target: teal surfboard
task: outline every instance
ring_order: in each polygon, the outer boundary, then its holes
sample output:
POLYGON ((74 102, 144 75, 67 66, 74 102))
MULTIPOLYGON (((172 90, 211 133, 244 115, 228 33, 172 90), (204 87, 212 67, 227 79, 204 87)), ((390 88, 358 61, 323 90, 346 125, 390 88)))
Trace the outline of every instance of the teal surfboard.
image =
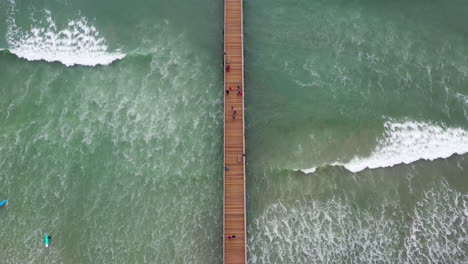
POLYGON ((47 233, 44 237, 44 241, 45 247, 48 247, 50 242, 50 238, 51 238, 47 233))

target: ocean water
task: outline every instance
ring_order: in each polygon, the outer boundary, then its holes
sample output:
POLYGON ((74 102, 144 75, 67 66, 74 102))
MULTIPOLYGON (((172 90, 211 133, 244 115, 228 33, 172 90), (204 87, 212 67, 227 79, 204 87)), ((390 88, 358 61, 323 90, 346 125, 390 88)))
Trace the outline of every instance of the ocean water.
MULTIPOLYGON (((9 199, 8 206, 0 209, 0 263, 222 263, 222 97, 222 1, 106 1, 0 0, 0 200, 9 199), (45 234, 53 236, 51 248, 44 248, 42 239, 45 234)), ((257 0, 244 2, 247 151, 248 261, 254 263, 468 263, 468 35, 467 22, 468 4, 460 0, 432 1, 257 0)))
POLYGON ((259 1, 245 2, 246 41, 246 81, 248 177, 248 243, 249 263, 468 263, 468 120, 467 29, 463 25, 467 23, 468 4, 462 1, 303 1, 259 1))
POLYGON ((0 263, 220 263, 222 259, 222 105, 222 68, 217 66, 221 63, 222 15, 222 4, 211 1, 200 2, 188 9, 183 1, 161 1, 157 3, 117 1, 96 3, 92 1, 2 1, 0 6, 0 72, 0 198, 9 200, 9 206, 0 210, 0 263), (52 236, 51 248, 45 248, 42 240, 45 233, 52 236), (186 15, 183 22, 178 15, 186 15))

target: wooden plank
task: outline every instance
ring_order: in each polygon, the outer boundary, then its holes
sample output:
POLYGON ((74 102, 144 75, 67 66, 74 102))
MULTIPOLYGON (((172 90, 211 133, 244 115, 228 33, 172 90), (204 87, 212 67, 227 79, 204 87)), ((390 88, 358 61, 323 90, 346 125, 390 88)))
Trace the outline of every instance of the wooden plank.
POLYGON ((225 0, 224 31, 224 90, 231 89, 229 93, 224 92, 224 166, 228 168, 224 172, 224 211, 223 232, 224 236, 223 243, 223 259, 224 263, 247 263, 246 243, 247 241, 246 224, 245 191, 245 155, 244 88, 243 23, 243 11, 242 0, 225 0), (237 86, 241 89, 243 95, 238 95, 237 86), (229 71, 225 70, 227 65, 229 65, 229 71), (236 238, 227 239, 233 236, 236 238))

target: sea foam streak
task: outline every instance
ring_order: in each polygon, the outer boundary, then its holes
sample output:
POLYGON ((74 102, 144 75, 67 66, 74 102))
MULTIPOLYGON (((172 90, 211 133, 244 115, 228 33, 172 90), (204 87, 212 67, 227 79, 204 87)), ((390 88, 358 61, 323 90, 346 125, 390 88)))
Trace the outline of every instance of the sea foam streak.
MULTIPOLYGON (((379 142, 376 148, 369 157, 356 157, 347 163, 335 162, 331 164, 334 166, 342 166, 352 172, 358 172, 368 168, 372 169, 376 168, 391 167, 398 164, 408 164, 420 160, 434 160, 440 158, 447 158, 454 154, 462 155, 468 152, 468 131, 458 128, 449 128, 442 126, 428 123, 407 121, 405 122, 395 122, 389 121, 385 123, 384 137, 379 142)), ((309 169, 301 169, 305 173, 315 172, 315 168, 309 169)))
POLYGON ((460 94, 462 93, 458 93, 457 92, 456 97, 465 104, 468 105, 468 95, 460 94))
POLYGON ((30 32, 25 32, 18 28, 11 16, 8 20, 8 26, 7 41, 10 47, 10 52, 20 57, 31 61, 40 60, 44 60, 50 62, 58 61, 67 66, 71 66, 75 64, 89 66, 102 65, 106 65, 116 60, 122 59, 126 55, 118 51, 114 52, 109 52, 105 39, 101 37, 97 29, 93 26, 83 17, 76 20, 69 20, 65 28, 59 30, 51 15, 50 11, 45 10, 46 17, 45 21, 40 21, 30 28, 30 32))
POLYGON ((403 210, 401 205, 391 199, 376 203, 366 208, 361 208, 354 203, 354 199, 340 199, 334 197, 325 201, 302 199, 297 199, 293 202, 280 200, 270 205, 250 222, 248 247, 249 263, 466 263, 468 253, 466 249, 468 233, 467 225, 468 195, 451 189, 446 181, 440 181, 417 197, 414 207, 407 211, 403 210))

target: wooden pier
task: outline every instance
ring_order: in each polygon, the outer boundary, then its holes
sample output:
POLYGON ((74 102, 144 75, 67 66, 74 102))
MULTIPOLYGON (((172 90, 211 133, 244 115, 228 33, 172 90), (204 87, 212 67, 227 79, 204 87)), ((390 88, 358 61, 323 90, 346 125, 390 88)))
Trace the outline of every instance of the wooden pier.
POLYGON ((224 221, 223 258, 225 264, 232 263, 247 263, 246 242, 247 244, 246 221, 245 165, 244 100, 244 80, 243 33, 243 6, 242 0, 225 0, 224 13, 224 167, 224 221))

